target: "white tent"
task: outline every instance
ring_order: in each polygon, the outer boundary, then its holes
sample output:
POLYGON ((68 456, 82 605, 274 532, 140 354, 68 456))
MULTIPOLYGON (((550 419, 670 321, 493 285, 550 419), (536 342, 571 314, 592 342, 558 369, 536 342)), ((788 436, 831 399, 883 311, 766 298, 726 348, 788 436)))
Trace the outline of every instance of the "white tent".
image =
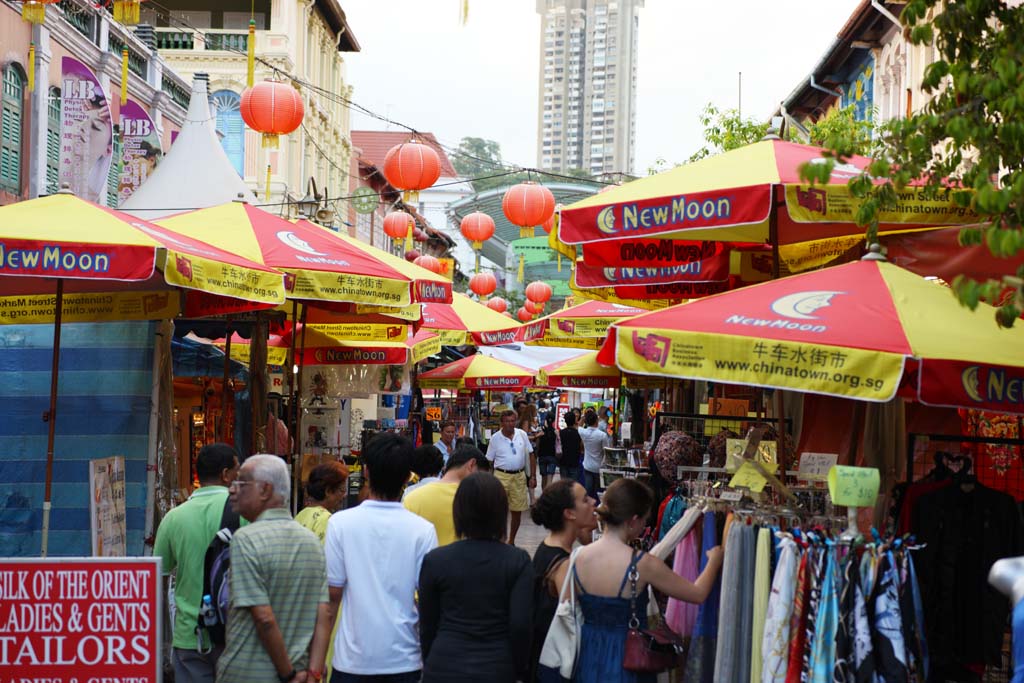
POLYGON ((210 111, 206 78, 197 77, 193 81, 190 103, 185 122, 170 150, 146 181, 127 199, 120 209, 141 218, 151 220, 193 209, 210 207, 241 199, 250 203, 256 203, 256 198, 235 170, 222 148, 216 132, 216 118, 210 111))

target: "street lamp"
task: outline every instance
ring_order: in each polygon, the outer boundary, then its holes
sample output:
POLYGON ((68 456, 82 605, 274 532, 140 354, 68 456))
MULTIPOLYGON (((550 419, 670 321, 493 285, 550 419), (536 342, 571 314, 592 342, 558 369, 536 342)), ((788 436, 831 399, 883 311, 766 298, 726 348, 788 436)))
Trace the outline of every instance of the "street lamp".
POLYGON ((307 187, 307 195, 296 203, 298 209, 300 213, 310 220, 315 220, 320 205, 321 197, 317 190, 315 180, 311 177, 308 182, 307 187), (312 186, 312 192, 310 192, 310 186, 312 186))

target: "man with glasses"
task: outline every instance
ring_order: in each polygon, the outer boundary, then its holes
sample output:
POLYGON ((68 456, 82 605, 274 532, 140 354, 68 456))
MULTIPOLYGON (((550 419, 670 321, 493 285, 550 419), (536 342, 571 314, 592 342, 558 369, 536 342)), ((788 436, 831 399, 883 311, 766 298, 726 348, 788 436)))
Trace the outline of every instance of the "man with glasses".
POLYGON ((500 416, 501 430, 492 435, 487 447, 486 458, 493 463, 494 474, 504 486, 509 500, 510 520, 508 543, 513 546, 521 523, 522 511, 529 509, 527 488, 532 490, 536 485, 537 460, 526 432, 516 427, 517 413, 511 410, 504 410, 500 416), (527 463, 529 467, 529 478, 526 473, 527 463))
POLYGON ((236 511, 251 524, 235 533, 231 547, 230 610, 227 625, 226 648, 217 665, 217 683, 301 683, 308 680, 309 652, 315 636, 325 642, 329 636, 327 579, 324 555, 317 537, 293 520, 289 512, 290 480, 288 469, 281 457, 261 453, 247 458, 230 488, 230 501, 236 511))

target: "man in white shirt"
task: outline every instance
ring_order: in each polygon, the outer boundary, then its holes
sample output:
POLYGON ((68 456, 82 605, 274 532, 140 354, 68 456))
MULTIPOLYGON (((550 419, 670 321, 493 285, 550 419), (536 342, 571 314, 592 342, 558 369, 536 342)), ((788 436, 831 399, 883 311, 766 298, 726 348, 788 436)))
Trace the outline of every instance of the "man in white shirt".
POLYGON ((440 438, 434 445, 441 453, 446 466, 451 453, 455 450, 456 446, 455 442, 457 429, 455 423, 451 421, 446 421, 441 424, 440 438))
POLYGON ((528 437, 525 431, 516 428, 517 414, 511 410, 501 412, 501 430, 492 435, 487 449, 486 458, 493 463, 495 475, 504 486, 509 499, 510 523, 508 543, 513 546, 521 521, 521 513, 529 508, 527 488, 536 487, 536 477, 537 461, 528 437), (529 456, 529 479, 526 475, 527 456, 529 456))
POLYGON ((599 486, 600 467, 603 460, 603 450, 609 443, 609 435, 598 428, 598 415, 592 410, 588 410, 584 417, 585 428, 579 431, 584 449, 583 467, 584 471, 584 484, 589 495, 596 499, 599 486))
MULTIPOLYGON (((422 661, 418 630, 419 617, 415 597, 420 569, 425 555, 438 545, 434 525, 404 508, 400 502, 403 486, 409 478, 413 449, 408 440, 395 434, 379 434, 371 440, 363 452, 364 472, 369 489, 369 498, 356 507, 336 513, 329 521, 325 544, 331 625, 344 595, 344 607, 335 638, 332 663, 334 681, 357 681, 364 677, 386 676, 388 681, 411 683, 420 680, 422 661)), ((317 674, 323 671, 325 651, 313 651, 310 659, 317 674)))

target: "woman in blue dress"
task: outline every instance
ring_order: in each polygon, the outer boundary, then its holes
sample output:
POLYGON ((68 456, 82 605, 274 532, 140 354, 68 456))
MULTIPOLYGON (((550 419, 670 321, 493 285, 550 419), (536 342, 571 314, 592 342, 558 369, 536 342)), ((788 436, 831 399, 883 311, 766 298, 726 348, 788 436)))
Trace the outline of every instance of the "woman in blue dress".
POLYGON ((599 540, 579 551, 574 568, 574 582, 584 619, 580 637, 581 647, 576 666, 575 680, 581 683, 644 683, 656 680, 653 675, 636 674, 623 668, 624 649, 630 614, 629 572, 635 566, 639 574, 637 608, 642 627, 646 627, 647 584, 678 600, 699 604, 708 597, 721 566, 723 554, 720 545, 708 550, 708 564, 695 583, 676 575, 662 560, 633 550, 630 545, 643 531, 654 500, 651 490, 644 484, 634 479, 621 478, 612 483, 605 493, 597 513, 603 523, 603 534, 599 540))

